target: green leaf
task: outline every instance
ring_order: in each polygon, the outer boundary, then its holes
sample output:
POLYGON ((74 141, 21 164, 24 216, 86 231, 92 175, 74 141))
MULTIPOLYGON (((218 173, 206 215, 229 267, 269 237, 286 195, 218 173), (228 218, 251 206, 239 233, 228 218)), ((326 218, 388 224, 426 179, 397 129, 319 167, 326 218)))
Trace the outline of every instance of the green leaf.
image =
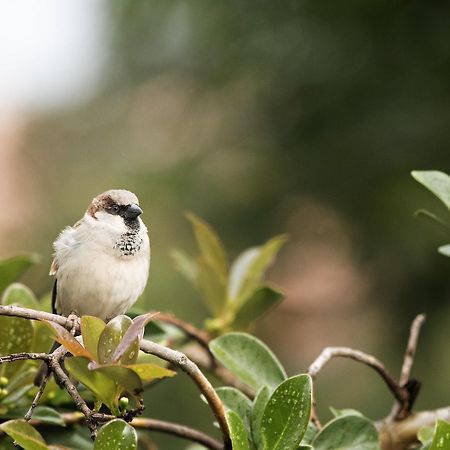
POLYGON ((445 256, 446 256, 450 257, 450 244, 446 244, 447 245, 440 246, 437 251, 445 256))
POLYGON ((362 416, 364 415, 360 412, 354 409, 349 408, 345 409, 336 409, 332 407, 329 408, 335 418, 340 417, 348 415, 353 415, 362 416))
POLYGON ((268 286, 263 285, 255 290, 248 299, 244 300, 241 308, 237 311, 232 325, 237 328, 245 328, 253 321, 281 302, 284 296, 283 294, 268 286))
POLYGON ((205 261, 215 272, 222 280, 226 280, 228 272, 228 263, 225 251, 221 240, 211 226, 203 220, 191 212, 190 212, 185 215, 186 217, 192 224, 198 245, 205 261))
POLYGON ((277 387, 270 398, 265 408, 261 422, 261 435, 265 450, 297 450, 307 428, 310 416, 311 408, 311 393, 312 385, 311 378, 307 375, 297 375, 286 380, 277 387))
POLYGON ((48 447, 40 433, 32 426, 23 420, 11 420, 0 424, 0 430, 8 435, 19 445, 25 450, 48 450, 48 447))
POLYGON ((177 373, 173 371, 150 363, 141 363, 139 364, 135 364, 127 365, 126 367, 132 370, 138 374, 142 381, 142 382, 147 383, 152 381, 156 379, 159 379, 167 377, 173 377, 177 373))
POLYGON ((219 337, 213 340, 210 344, 210 349, 216 358, 242 381, 251 387, 256 390, 265 385, 273 389, 283 381, 286 377, 285 371, 275 356, 267 346, 262 342, 249 334, 234 332, 219 337))
POLYGON ((144 333, 145 327, 151 319, 158 315, 158 313, 148 313, 136 317, 126 331, 121 341, 113 353, 112 360, 113 363, 132 364, 136 362, 138 357, 140 341, 142 340, 144 333))
MULTIPOLYGON (((133 322, 128 316, 120 315, 108 322, 100 336, 98 344, 98 360, 100 364, 109 364, 112 362, 114 353, 122 340, 126 332, 133 322)), ((139 352, 139 342, 137 338, 132 347, 127 350, 127 355, 123 356, 125 360, 129 360, 129 355, 134 352, 133 357, 139 352)))
POLYGON ((251 248, 243 252, 236 260, 231 267, 228 288, 228 296, 230 304, 236 303, 240 304, 245 298, 249 297, 258 286, 262 280, 267 269, 273 262, 278 252, 287 240, 287 235, 280 235, 271 239, 261 246, 251 248))
POLYGON ((83 316, 80 321, 81 329, 81 333, 83 338, 83 342, 85 347, 92 355, 97 362, 98 360, 98 345, 100 337, 106 325, 102 319, 92 316, 83 316))
POLYGON ((436 426, 436 430, 429 450, 448 450, 450 447, 450 423, 443 420, 438 420, 436 426))
POLYGON ((33 292, 26 286, 20 283, 13 283, 7 287, 3 294, 1 301, 2 305, 13 305, 13 304, 28 308, 35 309, 40 309, 40 306, 33 292))
POLYGON ((411 174, 414 179, 423 185, 445 204, 445 205, 450 211, 450 176, 443 172, 437 171, 431 170, 433 171, 412 171, 411 174))
POLYGON ((197 280, 198 288, 203 295, 205 302, 205 304, 213 316, 218 317, 222 314, 226 303, 226 287, 225 283, 217 274, 214 270, 203 258, 199 258, 197 262, 199 269, 198 277, 197 280))
POLYGON ((329 422, 316 436, 312 444, 315 450, 379 450, 380 448, 377 431, 374 425, 366 418, 354 415, 347 415, 335 419, 329 422))
POLYGON ((90 361, 83 357, 73 357, 65 359, 65 366, 71 375, 86 386, 101 401, 115 414, 119 414, 117 406, 115 403, 116 389, 116 383, 106 375, 98 371, 89 370, 88 366, 90 361))
POLYGON ((134 428, 122 419, 114 419, 103 426, 100 430, 94 443, 94 450, 109 450, 113 449, 118 450, 137 450, 137 434, 134 428))
MULTIPOLYGON (((32 348, 34 331, 33 326, 30 320, 15 317, 1 316, 0 319, 0 356, 3 356, 15 353, 24 352, 30 352, 32 348)), ((17 361, 15 362, 0 365, 0 375, 9 378, 19 370, 26 361, 17 361)))
POLYGON ((199 269, 198 265, 195 260, 182 251, 177 249, 171 251, 171 256, 175 266, 176 270, 180 273, 190 282, 195 285, 197 285, 199 269))
POLYGON ((226 414, 228 425, 230 430, 230 434, 232 445, 233 450, 250 450, 247 433, 245 429, 244 424, 242 420, 236 412, 229 410, 226 414))
POLYGON ((0 261, 0 293, 10 284, 18 280, 26 271, 29 267, 39 262, 39 256, 35 254, 22 254, 24 255, 19 255, 0 261))
POLYGON ((310 421, 308 424, 306 431, 302 439, 301 444, 304 445, 310 445, 314 439, 318 432, 318 428, 310 421))
POLYGON ((262 445, 261 430, 261 422, 264 412, 266 406, 269 400, 270 396, 270 391, 267 386, 263 386, 259 391, 256 396, 253 403, 252 409, 251 420, 251 424, 252 434, 253 440, 257 449, 261 449, 263 444, 262 445))
POLYGON ((249 398, 247 397, 241 392, 235 388, 231 387, 218 387, 216 391, 224 406, 228 410, 236 412, 242 420, 248 433, 251 433, 250 420, 252 404, 249 398))
POLYGON ((91 371, 95 373, 100 373, 106 376, 118 385, 117 386, 115 392, 114 402, 116 402, 121 394, 125 391, 138 398, 143 391, 143 385, 141 379, 137 373, 131 369, 124 366, 112 365, 108 365, 95 368, 91 371))
POLYGON ((82 356, 92 360, 94 359, 93 355, 78 342, 78 340, 66 329, 60 325, 54 322, 48 321, 44 321, 54 333, 53 338, 62 345, 74 356, 82 356))

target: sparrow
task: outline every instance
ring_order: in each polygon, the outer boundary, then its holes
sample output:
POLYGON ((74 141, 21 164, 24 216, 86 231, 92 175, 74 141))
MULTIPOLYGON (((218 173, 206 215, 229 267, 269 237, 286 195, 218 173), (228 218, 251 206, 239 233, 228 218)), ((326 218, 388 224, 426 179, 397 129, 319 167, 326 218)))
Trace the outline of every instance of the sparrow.
MULTIPOLYGON (((145 288, 148 278, 150 263, 150 243, 147 229, 140 217, 143 211, 135 194, 126 190, 113 189, 105 192, 95 197, 82 218, 72 226, 64 229, 54 243, 54 257, 49 274, 55 277, 52 292, 52 313, 71 317, 88 315, 95 316, 107 322, 111 319, 126 312, 136 301, 145 288)), ((37 372, 34 382, 38 387, 41 383, 48 369, 44 363, 37 372)), ((55 342, 50 352, 54 351, 60 345, 55 342)))
POLYGON ((148 278, 150 262, 150 243, 147 229, 140 217, 143 211, 135 194, 126 190, 114 189, 105 192, 95 197, 82 218, 74 226, 65 228, 54 242, 54 257, 49 274, 55 277, 52 294, 52 308, 54 313, 66 316, 73 314, 77 316, 92 315, 107 321, 124 313, 134 304, 145 288, 148 278))

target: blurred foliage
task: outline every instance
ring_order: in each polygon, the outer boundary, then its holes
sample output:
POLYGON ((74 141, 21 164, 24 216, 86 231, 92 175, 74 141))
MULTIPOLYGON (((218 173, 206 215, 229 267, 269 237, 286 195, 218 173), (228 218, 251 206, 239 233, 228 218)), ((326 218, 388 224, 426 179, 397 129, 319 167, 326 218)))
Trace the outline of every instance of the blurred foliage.
POLYGON ((191 258, 178 249, 172 252, 172 257, 179 272, 201 292, 204 303, 214 318, 206 321, 206 326, 210 331, 223 332, 231 329, 246 328, 255 320, 279 303, 283 298, 283 294, 264 282, 265 273, 274 260, 280 248, 287 240, 286 236, 276 236, 261 246, 248 249, 239 255, 230 267, 222 242, 212 227, 203 220, 189 212, 187 217, 192 224, 200 253, 196 258, 191 258))

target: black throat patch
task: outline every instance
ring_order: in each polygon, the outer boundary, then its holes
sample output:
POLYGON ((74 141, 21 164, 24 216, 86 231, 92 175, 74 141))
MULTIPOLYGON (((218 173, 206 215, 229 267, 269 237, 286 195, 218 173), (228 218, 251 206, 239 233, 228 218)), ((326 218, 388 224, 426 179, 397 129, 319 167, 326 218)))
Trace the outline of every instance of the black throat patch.
MULTIPOLYGON (((139 252, 143 243, 143 239, 134 231, 130 231, 121 235, 114 247, 114 248, 120 252, 122 256, 130 256, 134 255, 139 252)), ((139 230, 139 224, 138 227, 139 230)))

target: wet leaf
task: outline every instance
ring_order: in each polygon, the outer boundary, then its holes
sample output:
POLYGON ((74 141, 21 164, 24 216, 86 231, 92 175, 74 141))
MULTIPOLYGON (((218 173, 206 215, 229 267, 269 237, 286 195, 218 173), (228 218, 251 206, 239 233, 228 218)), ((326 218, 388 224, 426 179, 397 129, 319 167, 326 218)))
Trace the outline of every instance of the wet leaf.
POLYGON ((142 363, 140 364, 135 364, 127 365, 126 367, 132 370, 138 374, 142 381, 142 382, 147 383, 153 380, 168 377, 176 376, 176 372, 150 363, 142 363))
POLYGON ((219 337, 213 340, 210 344, 210 349, 216 358, 242 381, 251 387, 256 390, 265 385, 273 389, 281 383, 286 377, 285 371, 275 356, 265 344, 256 338, 248 334, 234 332, 219 337))
POLYGON ((268 268, 273 262, 278 252, 287 240, 287 235, 280 235, 271 239, 261 246, 248 249, 241 254, 236 260, 231 267, 228 288, 228 296, 230 300, 230 304, 240 304, 245 298, 249 297, 262 281, 265 273, 268 268))
POLYGON ((126 331, 121 341, 113 353, 112 360, 113 363, 132 364, 137 361, 140 342, 144 336, 145 327, 151 319, 158 315, 157 311, 156 313, 149 313, 138 316, 133 319, 132 323, 126 331))
POLYGON ((18 280, 26 271, 30 267, 35 264, 39 262, 39 256, 35 254, 22 254, 24 255, 19 255, 6 259, 0 261, 0 293, 10 284, 18 280))
POLYGON ((315 450, 334 450, 338 448, 342 450, 380 450, 377 430, 373 424, 367 419, 363 417, 355 415, 346 415, 335 419, 327 423, 316 436, 312 444, 315 450))
POLYGON ((96 317, 92 316, 82 316, 81 319, 81 333, 83 338, 83 342, 85 347, 93 356, 96 362, 98 360, 98 347, 99 339, 106 325, 102 320, 96 317))
MULTIPOLYGON (((15 317, 1 316, 0 319, 0 356, 3 356, 21 352, 30 352, 32 348, 34 331, 33 326, 30 320, 15 317)), ((15 361, 17 362, 7 363, 0 365, 0 375, 9 378, 17 372, 23 365, 26 361, 15 361)))
POLYGON ((248 437, 242 420, 237 413, 231 410, 226 412, 227 422, 229 427, 233 450, 250 450, 248 441, 248 437))
MULTIPOLYGON (((120 315, 108 322, 100 336, 98 344, 98 360, 100 364, 110 364, 113 360, 113 356, 118 346, 121 342, 126 332, 132 324, 134 322, 128 316, 120 315)), ((139 342, 137 338, 132 347, 127 350, 128 354, 126 355, 125 359, 129 360, 129 354, 133 352, 137 355, 139 348, 139 342)))
POLYGON ((72 355, 77 356, 82 356, 92 360, 94 359, 93 355, 78 342, 78 340, 66 329, 60 325, 54 322, 46 321, 46 323, 54 332, 54 340, 55 340, 66 348, 72 355))
POLYGON ((253 403, 251 417, 251 424, 252 434, 253 440, 257 449, 261 449, 263 444, 262 445, 261 430, 261 422, 265 408, 270 397, 270 391, 267 386, 263 386, 259 391, 256 396, 253 403))
POLYGON ((71 358, 66 358, 65 363, 66 368, 72 376, 85 385, 88 389, 92 391, 97 398, 101 401, 115 414, 119 413, 117 406, 115 403, 116 387, 116 383, 108 376, 98 371, 91 371, 88 367, 90 360, 83 357, 73 357, 71 358))
POLYGON ((286 380, 278 386, 271 396, 265 408, 261 422, 261 435, 264 450, 297 450, 298 447, 306 431, 310 417, 311 407, 311 393, 312 385, 311 378, 307 375, 297 375, 286 380))
POLYGON ((242 392, 232 387, 221 387, 216 389, 216 392, 221 400, 226 410, 231 410, 238 414, 243 422, 246 429, 247 433, 251 432, 250 424, 250 420, 251 410, 252 404, 249 398, 245 396, 242 392))
POLYGON ((186 214, 186 218, 190 221, 193 227, 197 242, 204 260, 215 272, 223 281, 227 278, 228 270, 228 263, 225 250, 219 237, 210 225, 191 212, 186 214))
POLYGON ((450 447, 450 423, 443 420, 438 420, 436 426, 436 430, 433 439, 431 443, 430 450, 448 450, 450 447))
POLYGON ((268 286, 261 286, 252 293, 249 298, 243 300, 242 305, 235 315, 233 326, 237 328, 243 328, 248 326, 252 322, 282 301, 284 295, 278 291, 268 286))
POLYGON ((114 419, 103 426, 100 430, 94 443, 94 450, 137 450, 137 434, 134 428, 122 419, 114 419))
POLYGON ((0 424, 0 429, 13 439, 13 440, 25 450, 48 450, 48 447, 40 433, 32 426, 23 420, 11 420, 0 424))
POLYGON ((40 306, 33 292, 26 286, 20 283, 13 283, 7 287, 2 296, 1 304, 6 305, 17 305, 28 308, 35 309, 40 309, 40 306))

